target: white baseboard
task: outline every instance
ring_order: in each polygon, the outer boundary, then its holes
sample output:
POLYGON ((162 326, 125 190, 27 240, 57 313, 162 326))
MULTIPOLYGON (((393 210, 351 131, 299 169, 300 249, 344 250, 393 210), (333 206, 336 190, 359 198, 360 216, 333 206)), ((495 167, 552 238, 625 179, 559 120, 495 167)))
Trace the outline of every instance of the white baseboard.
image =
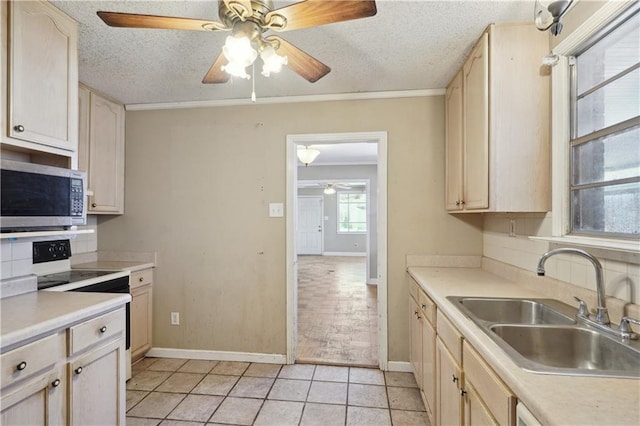
POLYGON ((376 278, 372 278, 374 279, 368 279, 367 282, 368 285, 376 285, 377 287, 378 283, 378 279, 376 278))
POLYGON ((286 354, 273 354, 251 353, 221 351, 199 350, 187 349, 165 348, 158 348, 154 347, 149 350, 146 355, 148 357, 171 358, 208 360, 225 361, 254 362, 259 363, 282 364, 286 364, 286 354))
POLYGON ((407 372, 412 373, 413 371, 410 362, 405 362, 389 361, 388 364, 388 371, 397 372, 407 372))
POLYGON ((323 252, 322 255, 325 256, 343 256, 362 257, 366 257, 366 252, 323 252))

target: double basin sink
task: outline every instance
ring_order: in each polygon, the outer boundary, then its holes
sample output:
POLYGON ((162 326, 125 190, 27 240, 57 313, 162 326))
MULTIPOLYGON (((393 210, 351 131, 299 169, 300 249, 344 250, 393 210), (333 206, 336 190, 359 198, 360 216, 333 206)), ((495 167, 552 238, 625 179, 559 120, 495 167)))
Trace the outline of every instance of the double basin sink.
POLYGON ((577 309, 553 299, 534 299, 471 297, 448 296, 448 299, 461 311, 474 322, 495 342, 506 352, 519 367, 531 372, 566 375, 613 377, 640 377, 640 342, 624 340, 606 334, 591 327, 575 322, 577 309))

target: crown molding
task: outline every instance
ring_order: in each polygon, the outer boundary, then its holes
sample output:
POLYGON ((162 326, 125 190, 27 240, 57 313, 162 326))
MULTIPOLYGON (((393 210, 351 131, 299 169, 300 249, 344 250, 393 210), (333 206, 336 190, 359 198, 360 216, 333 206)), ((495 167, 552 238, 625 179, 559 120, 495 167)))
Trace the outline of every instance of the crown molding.
POLYGON ((252 102, 249 98, 245 99, 212 100, 208 101, 195 101, 141 104, 129 104, 125 105, 126 111, 200 108, 254 105, 260 105, 294 103, 338 101, 353 100, 365 100, 418 97, 441 96, 445 94, 445 89, 424 89, 422 90, 388 91, 378 92, 351 93, 316 95, 292 96, 258 98, 257 102, 252 102))

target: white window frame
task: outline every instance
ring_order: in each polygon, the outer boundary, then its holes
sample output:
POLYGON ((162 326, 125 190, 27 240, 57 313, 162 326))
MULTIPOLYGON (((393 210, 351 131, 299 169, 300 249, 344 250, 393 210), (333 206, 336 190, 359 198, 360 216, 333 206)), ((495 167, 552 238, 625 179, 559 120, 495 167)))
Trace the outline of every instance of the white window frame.
POLYGON ((640 245, 638 240, 580 236, 570 234, 571 225, 570 208, 570 165, 571 95, 571 88, 569 58, 579 52, 581 47, 613 20, 621 14, 636 9, 638 5, 633 5, 633 0, 607 2, 554 48, 552 53, 558 55, 559 61, 552 69, 552 132, 551 136, 552 146, 552 236, 539 239, 558 243, 613 250, 619 252, 630 252, 636 255, 640 252, 640 245))
POLYGON ((363 235, 368 234, 369 226, 369 202, 368 191, 365 189, 364 191, 348 190, 338 190, 336 194, 336 230, 337 234, 342 235, 363 235), (339 194, 361 194, 365 196, 365 220, 366 230, 364 231, 350 232, 340 231, 340 207, 339 194))

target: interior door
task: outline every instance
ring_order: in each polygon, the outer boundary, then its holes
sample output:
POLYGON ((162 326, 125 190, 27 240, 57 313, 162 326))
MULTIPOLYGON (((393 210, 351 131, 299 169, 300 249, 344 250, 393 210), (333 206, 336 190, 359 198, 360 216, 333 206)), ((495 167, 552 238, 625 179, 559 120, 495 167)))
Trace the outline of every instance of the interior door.
POLYGON ((319 196, 300 196, 298 199, 298 225, 296 233, 297 235, 297 254, 304 255, 322 255, 322 250, 323 234, 322 230, 323 222, 323 197, 319 196))

